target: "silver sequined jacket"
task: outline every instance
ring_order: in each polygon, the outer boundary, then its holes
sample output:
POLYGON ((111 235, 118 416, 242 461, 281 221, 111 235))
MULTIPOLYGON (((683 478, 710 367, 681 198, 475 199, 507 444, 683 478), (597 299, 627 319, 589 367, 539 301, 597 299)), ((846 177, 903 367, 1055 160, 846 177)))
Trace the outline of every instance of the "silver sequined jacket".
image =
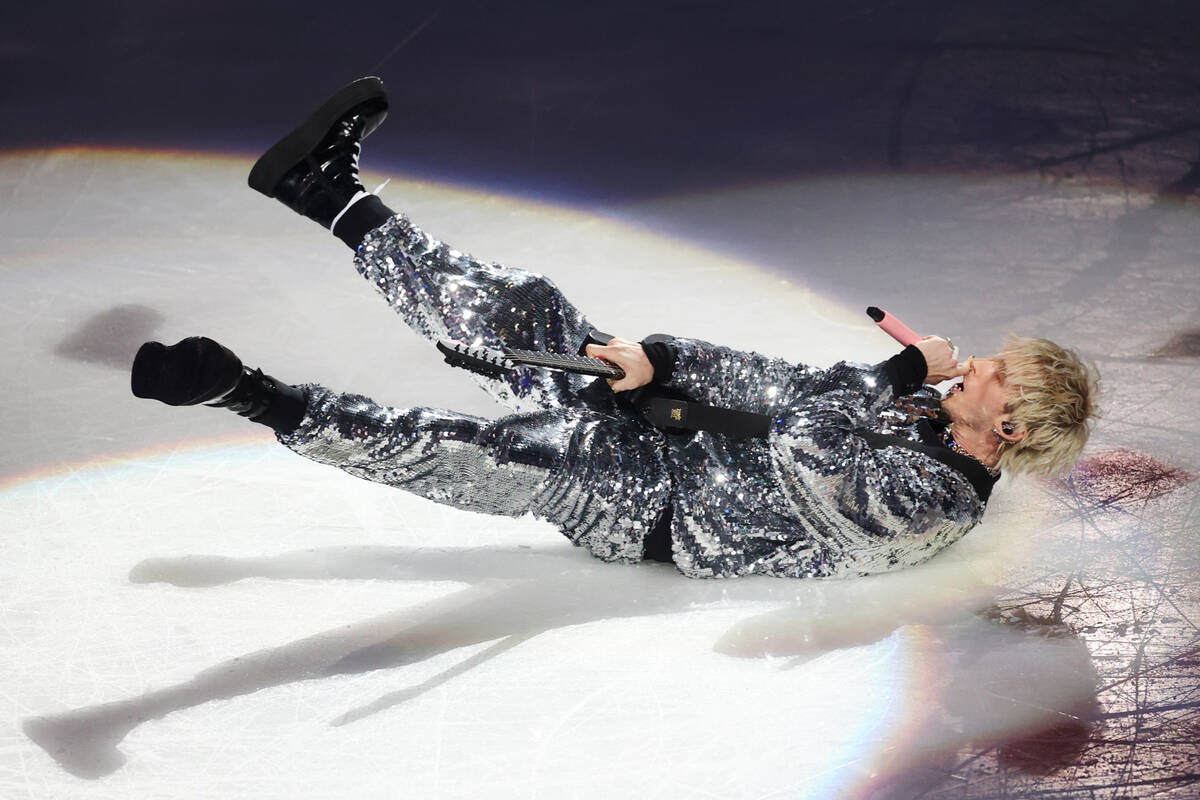
MULTIPOLYGON (((358 395, 336 393, 314 384, 306 385, 309 407, 302 425, 279 441, 308 458, 460 508, 515 517, 527 512, 547 521, 602 560, 635 561, 643 555, 643 540, 670 501, 673 560, 690 577, 729 577, 753 573, 792 577, 867 574, 922 562, 960 537, 982 517, 985 499, 961 470, 943 464, 944 446, 922 453, 903 447, 873 448, 862 431, 888 432, 916 442, 927 418, 920 413, 939 407, 940 396, 930 387, 917 388, 924 373, 899 383, 906 396, 894 398, 888 363, 874 367, 844 363, 822 370, 677 337, 674 369, 663 385, 701 403, 770 415, 775 422, 768 438, 740 440, 707 433, 663 434, 615 402, 605 382, 569 374, 519 368, 505 381, 477 378, 493 397, 517 413, 493 421, 436 409, 390 409, 358 395)), ((356 267, 415 331, 431 339, 450 336, 483 344, 576 353, 593 328, 545 276, 477 259, 452 249, 398 215, 368 235, 356 255, 356 267)))
MULTIPOLYGON (((770 415, 776 419, 768 439, 737 440, 707 433, 669 437, 666 456, 673 481, 675 561, 682 572, 692 577, 725 577, 755 573, 787 577, 817 577, 873 574, 923 562, 961 537, 982 518, 984 503, 965 474, 923 453, 900 447, 874 448, 856 432, 865 429, 918 440, 917 417, 899 409, 884 368, 843 362, 822 370, 687 339, 676 338, 676 367, 667 385, 698 402, 770 415)), ((908 409, 937 407, 941 396, 931 387, 922 387, 904 399, 908 409)))

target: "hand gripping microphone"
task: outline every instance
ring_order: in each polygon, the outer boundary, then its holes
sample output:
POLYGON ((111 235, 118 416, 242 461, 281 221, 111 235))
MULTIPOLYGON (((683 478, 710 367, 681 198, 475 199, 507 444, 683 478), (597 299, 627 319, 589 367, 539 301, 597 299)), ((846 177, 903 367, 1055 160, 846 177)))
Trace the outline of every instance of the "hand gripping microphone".
POLYGON ((915 344, 921 341, 922 337, 894 316, 882 309, 873 306, 867 308, 866 312, 879 327, 902 345, 906 346, 915 344))

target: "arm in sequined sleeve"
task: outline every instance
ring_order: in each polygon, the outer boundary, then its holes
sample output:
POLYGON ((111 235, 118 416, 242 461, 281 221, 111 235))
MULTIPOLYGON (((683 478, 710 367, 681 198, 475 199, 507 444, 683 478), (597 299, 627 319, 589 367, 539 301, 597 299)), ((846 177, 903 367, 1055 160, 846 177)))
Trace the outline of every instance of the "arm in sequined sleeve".
POLYGON ((916 347, 910 346, 887 361, 873 367, 843 361, 826 370, 769 357, 753 352, 743 352, 693 339, 656 336, 643 341, 643 346, 655 369, 654 384, 683 392, 689 398, 716 406, 772 414, 806 396, 853 385, 867 406, 877 406, 897 396, 911 393, 920 387, 926 375, 926 365, 923 355, 916 347))
POLYGON ((675 337, 666 342, 671 356, 668 370, 661 367, 662 359, 650 358, 655 367, 654 384, 683 393, 692 400, 720 407, 770 414, 785 406, 792 400, 806 391, 806 387, 822 370, 751 352, 744 352, 694 339, 675 337))
POLYGON ((927 369, 924 357, 916 347, 910 345, 887 361, 871 366, 854 362, 842 361, 825 370, 809 386, 810 394, 824 396, 830 408, 840 408, 848 419, 852 419, 855 425, 870 425, 880 411, 900 397, 911 393, 922 387, 927 369))

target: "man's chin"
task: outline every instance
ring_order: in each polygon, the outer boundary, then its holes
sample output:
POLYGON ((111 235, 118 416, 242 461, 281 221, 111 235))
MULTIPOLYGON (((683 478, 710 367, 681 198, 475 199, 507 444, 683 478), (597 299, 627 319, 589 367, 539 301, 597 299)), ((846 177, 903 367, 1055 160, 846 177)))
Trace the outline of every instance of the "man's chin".
POLYGON ((942 408, 946 413, 952 423, 956 423, 965 424, 963 417, 962 399, 960 395, 947 393, 943 397, 941 404, 942 408))

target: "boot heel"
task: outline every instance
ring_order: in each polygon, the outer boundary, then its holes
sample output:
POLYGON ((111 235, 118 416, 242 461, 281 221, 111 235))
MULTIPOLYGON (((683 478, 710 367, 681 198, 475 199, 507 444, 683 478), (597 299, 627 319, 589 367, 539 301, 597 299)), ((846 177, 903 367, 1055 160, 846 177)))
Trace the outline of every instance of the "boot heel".
POLYGON ((158 384, 162 369, 162 365, 166 347, 161 343, 154 341, 144 343, 137 352, 131 370, 131 385, 132 393, 137 397, 147 399, 155 399, 154 389, 158 384))

